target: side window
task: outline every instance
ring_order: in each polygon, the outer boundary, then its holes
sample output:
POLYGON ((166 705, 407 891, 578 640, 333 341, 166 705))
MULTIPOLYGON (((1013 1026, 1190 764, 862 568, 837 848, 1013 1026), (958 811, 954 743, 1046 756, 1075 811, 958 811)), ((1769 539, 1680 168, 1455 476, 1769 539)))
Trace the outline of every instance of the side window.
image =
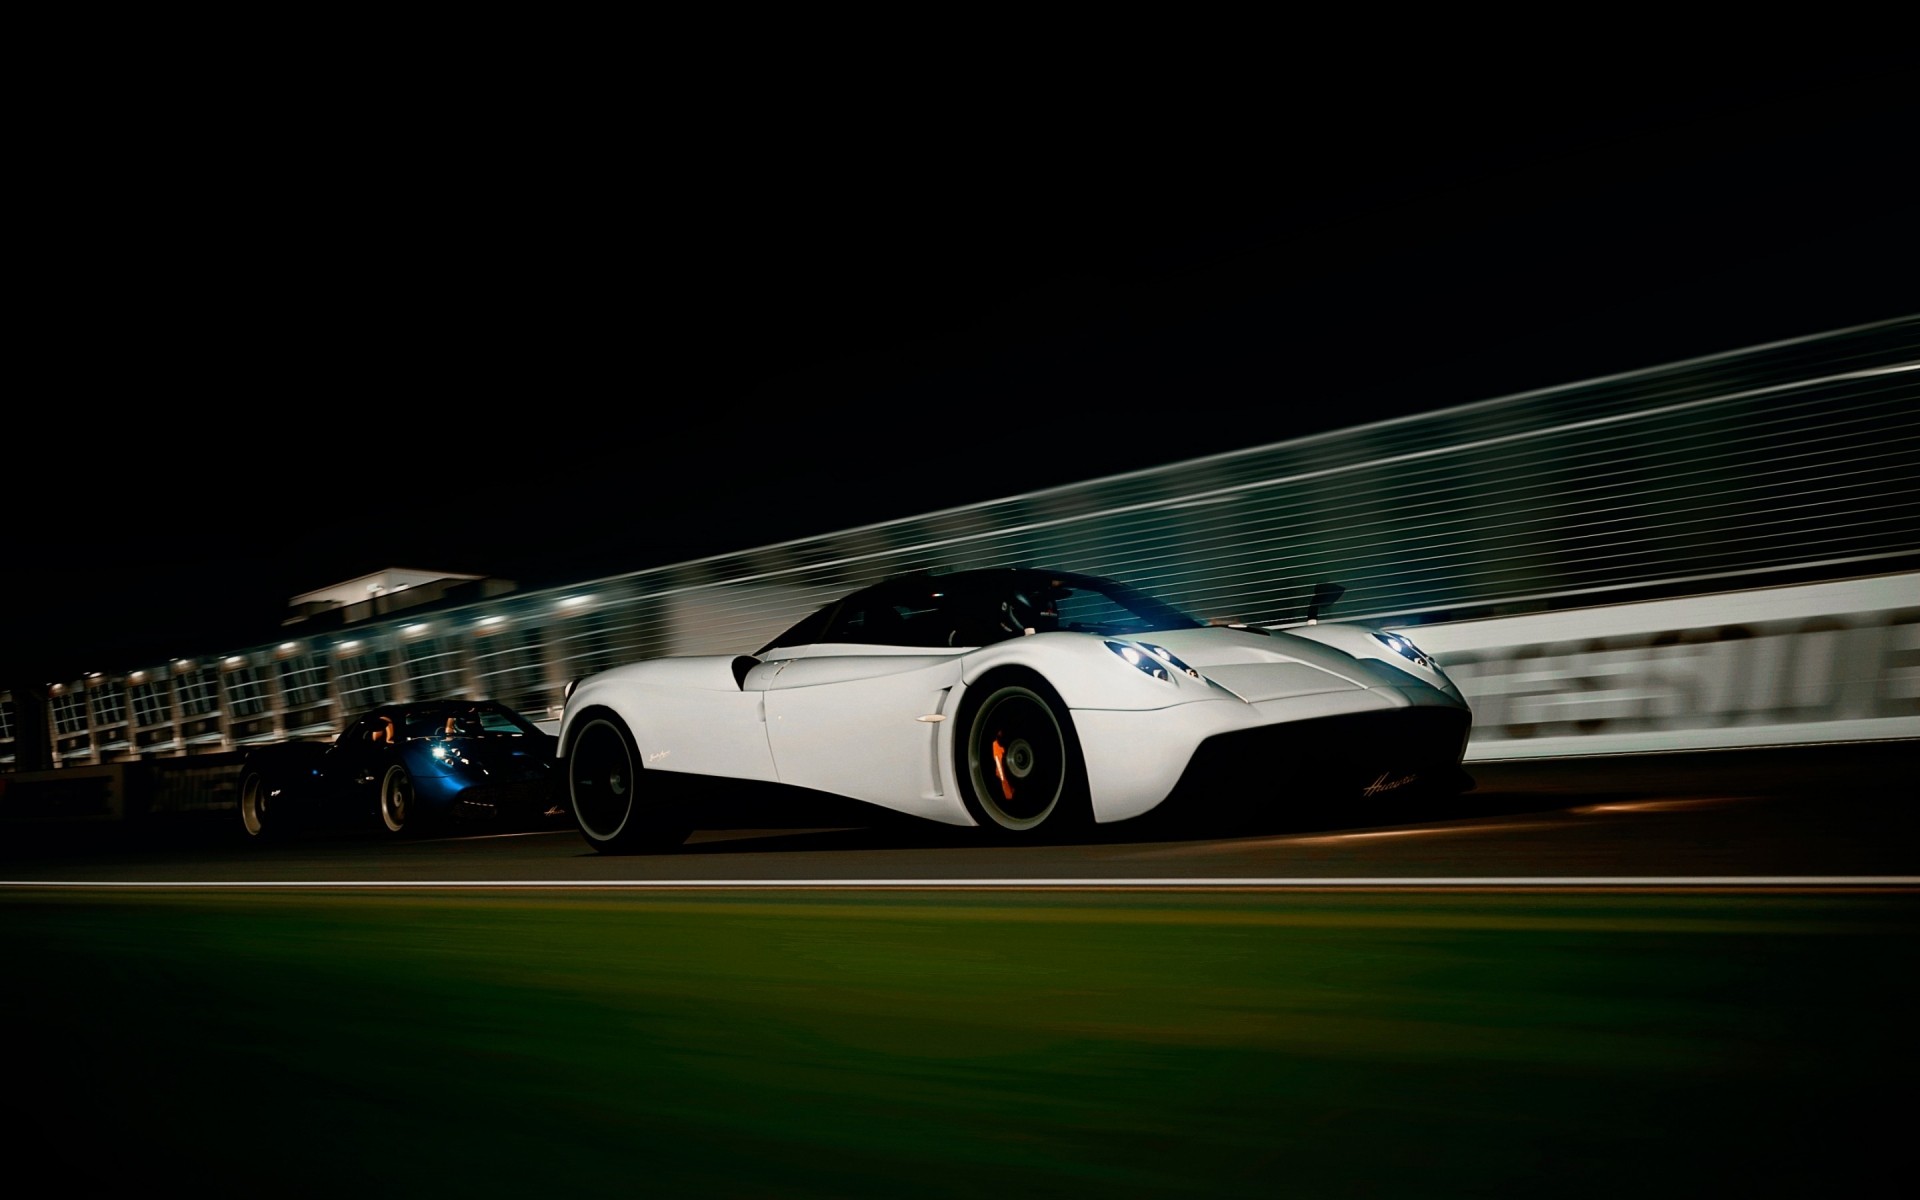
POLYGON ((774 649, 806 646, 827 639, 823 636, 834 606, 830 605, 817 610, 757 650, 755 655, 765 655, 774 649))
POLYGON ((1003 622, 997 597, 971 593, 963 593, 949 598, 944 615, 948 628, 945 634, 947 644, 958 647, 985 645, 1008 639, 1012 635, 1003 622))
POLYGON ((916 647, 942 647, 950 645, 953 624, 944 606, 935 598, 920 598, 908 603, 904 603, 896 608, 902 624, 900 633, 894 644, 916 647))
POLYGON ((876 598, 861 604, 850 604, 844 607, 826 634, 825 641, 864 644, 897 645, 904 644, 904 624, 898 610, 891 604, 876 598))

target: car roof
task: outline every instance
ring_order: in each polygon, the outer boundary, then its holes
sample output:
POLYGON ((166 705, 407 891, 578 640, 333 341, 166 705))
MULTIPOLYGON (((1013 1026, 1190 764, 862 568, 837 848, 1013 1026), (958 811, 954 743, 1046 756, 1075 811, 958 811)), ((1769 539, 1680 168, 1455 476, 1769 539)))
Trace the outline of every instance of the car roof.
POLYGON ((1018 585, 1039 581, 1058 581, 1071 585, 1110 585, 1117 581, 1082 573, 1037 567, 1007 566, 1001 567, 969 568, 945 572, 908 572, 891 576, 872 586, 879 587, 902 583, 927 582, 950 588, 969 589, 1018 585))

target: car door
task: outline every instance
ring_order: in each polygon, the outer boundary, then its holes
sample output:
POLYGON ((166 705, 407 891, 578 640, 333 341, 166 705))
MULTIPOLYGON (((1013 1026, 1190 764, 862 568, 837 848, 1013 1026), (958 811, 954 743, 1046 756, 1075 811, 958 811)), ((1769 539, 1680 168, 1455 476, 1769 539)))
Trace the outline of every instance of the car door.
POLYGON ((747 687, 764 689, 767 736, 780 782, 840 795, 919 815, 946 817, 952 806, 941 801, 939 762, 947 696, 959 680, 964 651, 946 647, 913 645, 921 632, 892 619, 884 621, 849 613, 827 635, 831 640, 777 652, 748 675, 747 687))
POLYGON ((908 812, 946 811, 947 805, 932 803, 941 793, 937 756, 944 727, 946 697, 960 677, 961 651, 828 645, 808 648, 780 664, 767 664, 765 702, 767 736, 778 777, 782 783, 838 794, 908 812))

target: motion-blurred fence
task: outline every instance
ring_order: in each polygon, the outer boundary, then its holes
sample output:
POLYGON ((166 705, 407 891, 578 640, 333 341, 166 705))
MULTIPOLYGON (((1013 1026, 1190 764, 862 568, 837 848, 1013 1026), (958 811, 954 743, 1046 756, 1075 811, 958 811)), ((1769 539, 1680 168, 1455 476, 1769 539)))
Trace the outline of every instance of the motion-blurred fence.
MULTIPOLYGON (((345 625, 268 646, 231 649, 123 675, 73 680, 52 690, 46 706, 58 762, 77 765, 231 750, 251 743, 328 735, 349 714, 388 698, 449 694, 494 697, 539 717, 557 715, 566 681, 623 662, 669 654, 749 652, 808 611, 852 587, 898 571, 1033 563, 1121 577, 1203 616, 1277 627, 1300 621, 1315 583, 1332 580, 1347 589, 1331 619, 1389 624, 1412 633, 1459 674, 1479 718, 1469 756, 1920 735, 1920 574, 1920 317, 1911 317, 1328 433, 666 567, 345 625), (1757 686, 1783 701, 1748 702, 1757 686)), ((0 766, 12 767, 18 707, 0 697, 0 766)))

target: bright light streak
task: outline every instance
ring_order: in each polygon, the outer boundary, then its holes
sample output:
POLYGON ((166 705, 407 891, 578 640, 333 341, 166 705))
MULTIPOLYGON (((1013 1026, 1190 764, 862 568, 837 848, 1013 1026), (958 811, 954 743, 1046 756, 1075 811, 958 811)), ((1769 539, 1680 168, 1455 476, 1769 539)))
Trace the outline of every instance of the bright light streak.
POLYGON ((1497 832, 1544 828, 1548 827, 1548 822, 1519 822, 1451 827, 1349 832, 1329 835, 1321 835, 1275 839, 1275 844, 1323 844, 1395 838, 1419 838, 1472 833, 1497 832))
POLYGON ((1710 797, 1702 798, 1610 802, 1573 808, 1568 811, 1582 815, 1614 813, 1671 811, 1728 805, 1740 802, 1741 797, 1710 797))
POLYGON ((1216 855, 1224 851, 1238 852, 1246 850, 1308 845, 1323 845, 1392 838, 1421 838, 1452 834, 1513 831, 1549 828, 1552 822, 1536 821, 1465 826, 1361 831, 1308 835, 1285 835, 1253 839, 1236 839, 1230 843, 1203 845, 1185 845, 1133 854, 1129 858, 1173 858, 1216 855))

